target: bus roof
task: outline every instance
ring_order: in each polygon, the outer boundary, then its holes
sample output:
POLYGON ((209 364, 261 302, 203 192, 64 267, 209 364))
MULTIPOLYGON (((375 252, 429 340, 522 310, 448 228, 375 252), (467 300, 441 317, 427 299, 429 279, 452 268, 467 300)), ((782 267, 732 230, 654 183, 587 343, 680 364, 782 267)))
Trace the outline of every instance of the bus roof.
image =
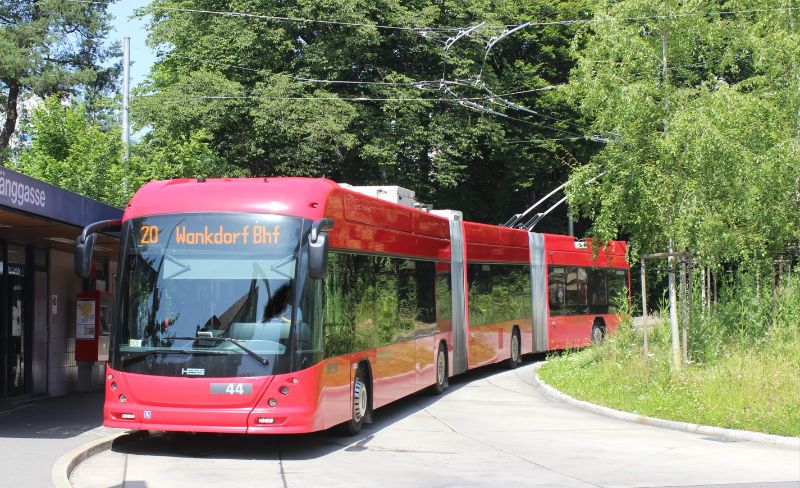
MULTIPOLYGON (((350 246, 357 242, 378 238, 377 234, 354 230, 371 226, 381 232, 390 231, 419 237, 418 245, 435 241, 449 241, 449 224, 446 218, 421 210, 389 202, 351 190, 325 178, 282 177, 256 178, 207 178, 154 181, 146 184, 137 191, 125 209, 123 220, 159 214, 212 212, 267 213, 301 217, 313 220, 329 217, 337 220, 336 230, 348 227, 349 231, 345 233, 334 232, 332 245, 350 246)), ((464 228, 468 259, 484 261, 526 261, 528 252, 528 231, 472 222, 464 222, 464 228)), ((545 234, 548 249, 569 252, 584 252, 581 242, 570 236, 545 234)), ((610 241, 601 254, 625 256, 626 247, 624 242, 610 241)), ((369 244, 363 243, 359 246, 366 248, 369 244)), ((433 252, 420 250, 421 254, 433 252)))
POLYGON ((192 212, 220 212, 271 213, 316 218, 321 218, 328 195, 332 192, 341 189, 337 183, 327 179, 282 177, 278 178, 218 178, 179 179, 151 182, 144 185, 135 193, 125 210, 124 220, 151 215, 192 212))

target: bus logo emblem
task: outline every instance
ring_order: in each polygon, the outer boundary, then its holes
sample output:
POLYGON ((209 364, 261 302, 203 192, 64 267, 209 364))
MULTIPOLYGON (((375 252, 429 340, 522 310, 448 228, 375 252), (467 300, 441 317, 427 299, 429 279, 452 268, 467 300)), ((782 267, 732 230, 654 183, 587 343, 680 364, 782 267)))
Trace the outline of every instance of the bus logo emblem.
POLYGON ((205 373, 205 369, 201 368, 182 368, 181 370, 181 374, 184 375, 204 375, 205 373))
POLYGON ((152 412, 148 410, 146 410, 142 413, 144 414, 144 419, 151 419, 152 415, 152 412))

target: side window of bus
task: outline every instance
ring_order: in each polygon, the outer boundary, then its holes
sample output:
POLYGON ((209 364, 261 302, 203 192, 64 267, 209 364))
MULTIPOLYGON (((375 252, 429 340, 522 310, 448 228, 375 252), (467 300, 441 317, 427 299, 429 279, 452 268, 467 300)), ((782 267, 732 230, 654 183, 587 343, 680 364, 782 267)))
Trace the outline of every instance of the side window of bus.
POLYGON ((354 256, 346 254, 331 252, 329 256, 328 269, 324 283, 324 296, 325 300, 324 315, 324 329, 325 357, 337 356, 351 352, 354 332, 354 305, 350 298, 355 282, 355 267, 354 256))
POLYGON ((436 324, 436 280, 435 263, 428 261, 416 261, 414 277, 414 281, 416 285, 415 308, 415 337, 421 337, 432 335, 438 332, 436 324))
POLYGON ((587 271, 583 268, 567 268, 566 277, 566 304, 567 308, 571 314, 579 315, 587 313, 587 271))
POLYGON ((530 266, 514 264, 504 265, 492 265, 492 280, 493 322, 524 319, 531 316, 530 266))
POLYGON ((413 260, 382 256, 370 256, 332 252, 329 257, 328 273, 325 280, 324 334, 325 344, 325 356, 330 357, 364 349, 378 347, 437 333, 436 307, 436 275, 434 262, 413 260))
POLYGON ((562 267, 549 267, 548 288, 548 292, 551 315, 563 315, 565 312, 565 298, 566 270, 562 267))
POLYGON ((436 306, 436 316, 439 332, 446 332, 452 330, 452 289, 451 274, 448 272, 440 272, 436 274, 436 288, 435 292, 436 306))
POLYGON ((625 294, 628 284, 627 270, 621 269, 608 269, 608 289, 609 311, 611 313, 616 313, 619 311, 617 306, 621 300, 628 300, 625 294))
POLYGON ((470 324, 477 325, 485 324, 490 322, 493 313, 492 280, 492 269, 494 265, 486 264, 468 264, 468 292, 469 318, 470 324))
POLYGON ((606 285, 606 280, 607 270, 602 268, 592 268, 588 270, 588 297, 589 313, 594 314, 604 314, 608 313, 608 299, 606 285))

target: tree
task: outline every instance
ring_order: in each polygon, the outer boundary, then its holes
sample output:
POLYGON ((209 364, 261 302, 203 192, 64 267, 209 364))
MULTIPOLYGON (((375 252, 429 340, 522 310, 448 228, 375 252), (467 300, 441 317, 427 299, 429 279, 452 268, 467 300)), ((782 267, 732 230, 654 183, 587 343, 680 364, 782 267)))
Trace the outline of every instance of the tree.
POLYGON ((69 105, 61 102, 57 94, 45 100, 44 104, 33 111, 29 131, 32 136, 31 147, 20 155, 18 170, 25 174, 109 204, 122 207, 127 199, 122 187, 123 171, 121 165, 121 154, 122 144, 118 125, 112 131, 103 131, 100 126, 89 121, 83 104, 69 105))
POLYGON ((800 114, 800 37, 796 29, 798 13, 777 1, 737 1, 687 5, 648 0, 631 0, 598 7, 593 23, 587 24, 574 42, 579 62, 571 77, 571 94, 579 110, 591 117, 596 130, 620 134, 619 138, 594 155, 590 164, 574 172, 569 193, 573 208, 594 222, 593 233, 604 238, 628 236, 637 251, 664 251, 671 241, 677 250, 690 250, 702 264, 716 266, 726 263, 766 262, 782 252, 800 236, 797 194, 800 175, 798 144, 800 114), (602 170, 605 176, 589 187, 579 184, 602 170))
POLYGON ((16 129, 19 114, 18 105, 27 93, 43 97, 56 93, 66 96, 83 92, 87 99, 102 95, 106 89, 113 87, 120 65, 104 66, 109 58, 118 56, 118 46, 106 47, 104 43, 110 27, 107 9, 109 2, 73 2, 66 0, 1 0, 0 5, 0 103, 4 112, 4 120, 0 133, 0 153, 5 152, 16 129))
POLYGON ((192 177, 244 176, 241 171, 220 162, 207 143, 208 135, 202 130, 192 132, 189 136, 166 141, 147 141, 133 144, 130 161, 126 169, 122 163, 122 144, 119 124, 108 125, 108 121, 94 122, 87 115, 85 105, 63 103, 58 95, 53 95, 34 111, 26 131, 32 135, 31 147, 20 155, 17 169, 25 174, 117 207, 123 207, 137 189, 150 180, 192 177))
POLYGON ((133 113, 139 126, 149 126, 153 145, 203 129, 214 155, 253 174, 323 176, 355 184, 399 184, 415 190, 422 201, 464 210, 469 218, 486 221, 505 220, 513 210, 525 208, 535 196, 562 182, 572 162, 587 158, 592 146, 564 138, 582 138, 584 130, 559 120, 568 106, 562 94, 545 87, 565 83, 572 65, 570 49, 572 26, 536 27, 505 38, 493 48, 484 62, 487 40, 507 29, 505 25, 540 19, 574 18, 584 12, 586 2, 559 2, 554 0, 483 2, 398 2, 387 0, 367 4, 353 0, 288 3, 269 0, 239 2, 154 0, 142 13, 152 14, 149 43, 163 52, 145 85, 134 94, 133 113), (519 92, 507 98, 554 118, 547 118, 504 106, 489 94, 519 92), (444 49, 462 29, 482 22, 486 25, 444 49), (202 14, 195 10, 245 12, 263 17, 202 14), (319 20, 310 22, 267 19, 262 16, 319 20), (473 107, 460 103, 472 98, 473 107))

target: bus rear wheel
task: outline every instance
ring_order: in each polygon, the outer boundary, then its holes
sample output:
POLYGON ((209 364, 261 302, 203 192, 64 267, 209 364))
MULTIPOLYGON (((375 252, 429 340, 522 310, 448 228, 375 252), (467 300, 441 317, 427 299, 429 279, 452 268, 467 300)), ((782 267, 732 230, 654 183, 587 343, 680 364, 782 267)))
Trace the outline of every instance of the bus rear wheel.
POLYGON ((359 433, 369 413, 369 398, 370 392, 365 372, 363 370, 363 366, 359 366, 356 372, 353 385, 352 398, 352 418, 344 424, 345 433, 349 435, 355 435, 359 433))
POLYGON ((594 323, 592 328, 591 335, 591 340, 593 344, 598 344, 602 342, 604 338, 605 334, 603 326, 598 323, 594 323))
POLYGON ((515 369, 520 362, 521 354, 520 346, 521 348, 520 338, 518 329, 514 328, 512 331, 510 343, 510 356, 505 365, 510 369, 515 369))
POLYGON ((447 386, 448 382, 447 371, 447 356, 445 344, 440 342, 436 358, 436 381, 431 388, 431 392, 435 395, 441 394, 447 386))

